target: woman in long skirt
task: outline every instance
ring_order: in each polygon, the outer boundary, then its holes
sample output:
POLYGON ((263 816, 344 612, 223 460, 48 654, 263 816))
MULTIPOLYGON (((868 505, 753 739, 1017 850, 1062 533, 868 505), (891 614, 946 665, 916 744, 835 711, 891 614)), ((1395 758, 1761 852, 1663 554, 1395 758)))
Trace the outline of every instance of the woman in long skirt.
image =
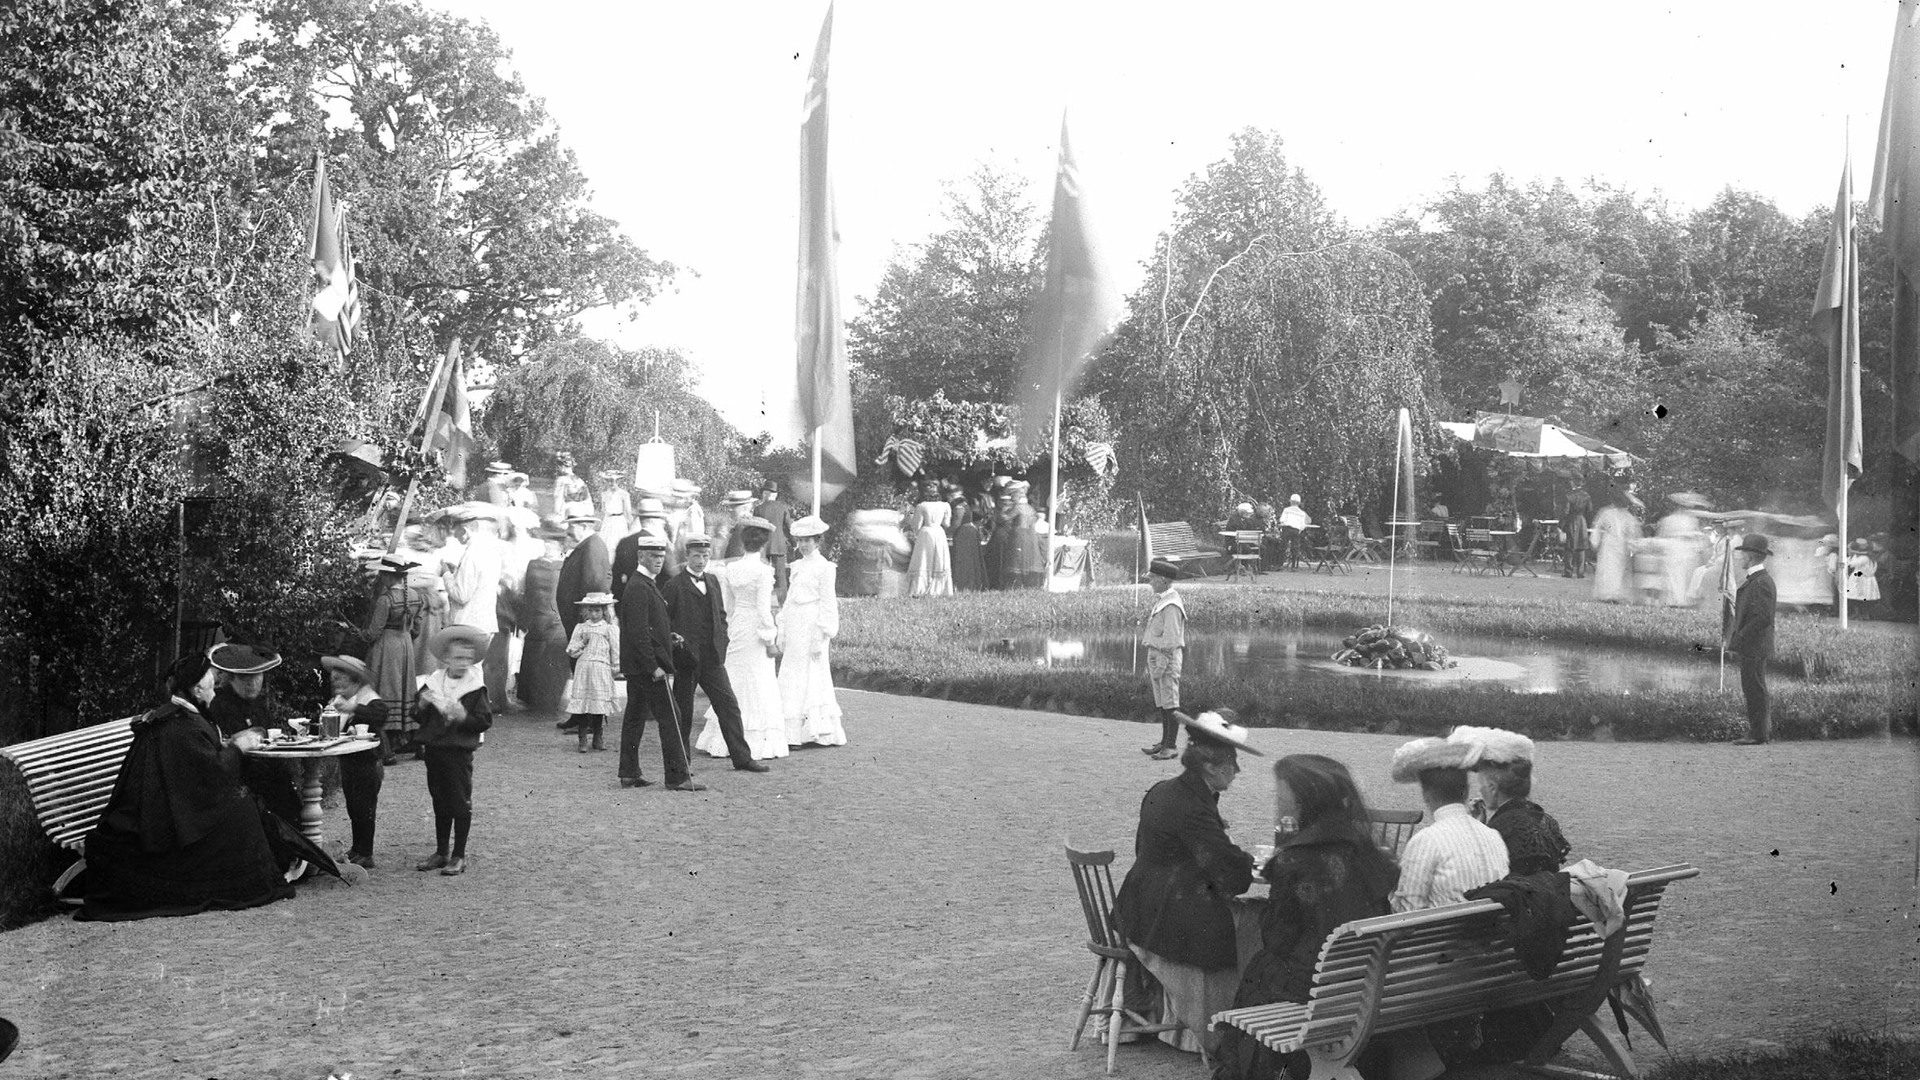
POLYGON ((632 501, 623 483, 625 473, 615 470, 608 470, 596 474, 602 484, 601 503, 603 516, 598 533, 610 547, 632 531, 634 521, 632 501))
POLYGON ((361 636, 369 643, 365 662, 370 674, 369 688, 389 706, 389 723, 383 730, 383 760, 390 764, 397 748, 407 743, 413 723, 410 710, 417 680, 416 639, 430 606, 425 589, 413 584, 409 574, 417 564, 410 555, 392 553, 369 564, 376 574, 374 605, 361 636))
POLYGON ((923 500, 915 505, 913 512, 914 537, 909 572, 909 596, 950 596, 954 590, 946 529, 951 511, 949 505, 937 497, 937 490, 933 481, 927 481, 923 487, 923 500))
POLYGON ((955 592, 982 591, 987 588, 987 582, 981 533, 974 521, 972 508, 964 501, 957 500, 952 504, 953 526, 950 543, 951 552, 950 573, 955 592))
POLYGON ((847 741, 830 671, 829 644, 838 631, 835 565, 820 554, 820 538, 828 528, 818 516, 808 515, 789 526, 796 557, 791 565, 787 598, 777 618, 777 646, 781 656, 778 679, 787 742, 792 748, 807 744, 844 745, 847 741))
MULTIPOLYGON (((774 654, 777 633, 772 611, 775 577, 764 553, 772 532, 771 522, 752 516, 736 523, 745 554, 722 565, 717 575, 727 616, 728 646, 724 665, 739 705, 744 735, 754 760, 787 756, 788 741, 774 654)), ((715 711, 710 708, 695 748, 714 757, 724 758, 730 756, 715 711)))
POLYGON ((543 712, 557 711, 564 703, 569 664, 567 654, 568 641, 559 616, 556 593, 562 562, 559 539, 563 534, 543 527, 535 531, 544 546, 541 555, 528 562, 523 580, 520 625, 525 634, 517 678, 517 696, 524 704, 543 712))
POLYGON ((1567 501, 1562 517, 1561 526, 1565 539, 1566 565, 1562 575, 1579 579, 1586 577, 1590 545, 1589 535, 1589 521, 1592 511, 1591 499, 1585 490, 1576 488, 1567 501))
POLYGON ((1619 602, 1628 600, 1633 594, 1632 559, 1628 544, 1641 538, 1640 524, 1624 506, 1617 502, 1597 512, 1593 528, 1596 535, 1593 598, 1598 601, 1619 602))

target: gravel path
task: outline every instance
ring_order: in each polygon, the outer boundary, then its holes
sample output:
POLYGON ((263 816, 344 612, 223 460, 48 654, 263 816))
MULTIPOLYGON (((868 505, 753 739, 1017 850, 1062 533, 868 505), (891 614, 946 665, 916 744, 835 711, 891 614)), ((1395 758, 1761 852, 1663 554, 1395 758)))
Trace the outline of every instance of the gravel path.
MULTIPOLYGON (((612 753, 581 756, 538 715, 504 717, 479 756, 471 871, 452 880, 410 869, 432 846, 421 765, 389 770, 373 880, 361 887, 307 886, 296 900, 252 911, 104 926, 58 918, 0 936, 0 1011, 25 1033, 1 1077, 313 1078, 350 1069, 355 1077, 1100 1077, 1103 1053, 1065 1050, 1079 991, 1092 969, 1080 913, 1060 852, 1063 842, 1119 849, 1126 866, 1140 793, 1173 768, 1138 754, 1145 727, 1103 720, 845 692, 850 746, 800 751, 757 777, 702 760, 703 795, 617 788, 612 753)), ((1755 1045, 1846 1023, 1920 1033, 1915 844, 1920 765, 1913 742, 1883 740, 1739 748, 1727 745, 1542 744, 1537 789, 1582 854, 1625 869, 1691 860, 1704 874, 1672 889, 1649 970, 1674 1047, 1686 1054, 1755 1045)), ((1382 806, 1411 806, 1416 795, 1385 780, 1394 737, 1261 729, 1253 739, 1271 753, 1319 751, 1347 760, 1382 806)), ((1256 764, 1222 802, 1235 835, 1250 845, 1271 824, 1271 777, 1256 764)), ((1123 1048, 1121 1070, 1133 1080, 1200 1077, 1197 1059, 1156 1045, 1123 1048)), ((329 811, 328 840, 344 844, 345 814, 329 811)), ((659 778, 652 734, 641 760, 659 778)))

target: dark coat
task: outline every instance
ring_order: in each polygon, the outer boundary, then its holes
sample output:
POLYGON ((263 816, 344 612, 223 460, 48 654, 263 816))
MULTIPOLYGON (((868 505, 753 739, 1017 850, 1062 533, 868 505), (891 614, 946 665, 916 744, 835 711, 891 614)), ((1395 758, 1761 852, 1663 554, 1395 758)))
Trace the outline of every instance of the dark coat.
POLYGON ((1235 1000, 1236 1007, 1309 999, 1312 972, 1327 935, 1346 922, 1391 913, 1389 899, 1399 879, 1399 867, 1353 824, 1321 821, 1286 839, 1262 872, 1271 885, 1270 898, 1261 915, 1262 946, 1248 964, 1235 1000))
POLYGON ((1252 884, 1253 857, 1232 843, 1217 809, 1218 797, 1197 771, 1188 770, 1151 788, 1143 799, 1136 837, 1136 859, 1114 901, 1115 918, 1130 942, 1167 959, 1214 971, 1234 968, 1238 962, 1231 901, 1252 884))
POLYGON ((271 689, 264 687, 253 700, 242 699, 228 686, 220 686, 205 710, 205 718, 215 726, 221 736, 229 738, 248 727, 275 728, 285 731, 291 731, 285 722, 289 714, 279 706, 271 689))
POLYGON ((464 719, 456 721, 450 719, 435 706, 422 699, 416 707, 416 716, 420 725, 420 739, 426 746, 458 749, 475 750, 481 745, 481 735, 492 726, 491 709, 487 691, 484 685, 461 696, 460 703, 466 714, 464 719))
POLYGON ((1769 571, 1764 566, 1752 574, 1739 586, 1728 636, 1727 650, 1752 659, 1770 659, 1774 651, 1774 628, 1777 590, 1769 571))
MULTIPOLYGON (((639 556, 638 541, 641 533, 636 531, 619 540, 614 549, 610 572, 610 590, 617 603, 624 598, 626 586, 639 567, 639 556)), ((680 563, 671 543, 669 543, 659 577, 661 582, 677 573, 680 563)))
POLYGON ((554 595, 555 604, 565 636, 570 636, 573 627, 580 619, 577 603, 581 597, 596 591, 612 591, 612 567, 610 554, 603 538, 594 532, 581 540, 563 561, 554 595))
POLYGON ((1509 876, 1518 877, 1541 872, 1557 871, 1571 855, 1571 847, 1556 820, 1541 807, 1527 799, 1513 799, 1501 804, 1486 823, 1505 840, 1509 856, 1509 876))
POLYGON ((765 552, 770 557, 787 557, 789 550, 789 540, 788 529, 795 516, 790 506, 782 500, 774 499, 759 503, 755 509, 755 515, 768 521, 773 527, 765 552))
POLYGON ((712 572, 700 575, 706 586, 704 596, 695 585, 693 575, 684 569, 665 583, 660 590, 668 610, 673 629, 685 639, 685 656, 676 656, 676 667, 683 670, 703 665, 723 665, 728 645, 727 616, 718 579, 712 572))
POLYGON ((635 572, 628 579, 619 607, 621 670, 630 683, 653 681, 656 672, 672 672, 673 663, 669 642, 673 628, 671 616, 664 599, 654 580, 643 573, 635 572))

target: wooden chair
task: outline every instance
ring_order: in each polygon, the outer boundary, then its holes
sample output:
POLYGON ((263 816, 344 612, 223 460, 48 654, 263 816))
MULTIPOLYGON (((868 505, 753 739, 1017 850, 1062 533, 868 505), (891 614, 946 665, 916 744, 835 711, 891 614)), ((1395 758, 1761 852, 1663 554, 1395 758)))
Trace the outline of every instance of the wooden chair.
POLYGON ((1497 560, 1498 553, 1489 530, 1469 528, 1462 532, 1462 546, 1456 549, 1460 557, 1459 569, 1480 573, 1500 570, 1497 560))
POLYGON ((1337 518, 1347 529, 1347 544, 1346 557, 1348 561, 1363 560, 1370 562, 1380 562, 1382 549, 1380 540, 1367 535, 1363 525, 1358 518, 1351 515, 1342 515, 1337 518))
POLYGON ((1327 570, 1331 576, 1335 571, 1352 572, 1349 556, 1350 544, 1346 526, 1336 519, 1319 528, 1307 531, 1304 535, 1308 556, 1314 560, 1313 571, 1327 570))
POLYGON ((1424 810, 1390 810, 1370 809, 1368 813, 1371 834, 1376 844, 1397 860, 1404 846, 1424 817, 1424 810))
POLYGON ((1230 580, 1239 574, 1245 573, 1256 582, 1262 556, 1263 533, 1258 530, 1236 530, 1229 555, 1231 563, 1226 579, 1230 580))
POLYGON ((82 855, 54 884, 53 890, 57 898, 84 868, 84 840, 107 805, 133 737, 131 723, 137 717, 127 717, 5 747, 0 756, 14 763, 25 780, 36 819, 53 843, 82 855))
POLYGON ((1446 535, 1446 527, 1442 522, 1424 521, 1417 527, 1414 546, 1418 554, 1432 560, 1438 561, 1444 546, 1443 539, 1446 535))
POLYGON ((1097 967, 1084 992, 1069 1050, 1077 1050, 1090 1016, 1097 1012, 1105 1017, 1108 1048, 1106 1072, 1113 1073, 1121 1038, 1133 1035, 1153 1035, 1180 1027, 1179 1023, 1155 1023, 1125 1007, 1124 999, 1127 965, 1136 961, 1111 912, 1116 891, 1111 878, 1112 850, 1088 852, 1068 847, 1064 848, 1088 925, 1089 937, 1087 947, 1097 958, 1097 967))

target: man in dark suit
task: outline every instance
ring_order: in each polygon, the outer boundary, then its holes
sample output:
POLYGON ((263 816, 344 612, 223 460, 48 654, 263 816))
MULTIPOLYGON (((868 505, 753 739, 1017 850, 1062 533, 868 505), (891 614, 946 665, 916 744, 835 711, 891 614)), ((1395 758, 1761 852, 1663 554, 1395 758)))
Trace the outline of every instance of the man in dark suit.
POLYGON ((695 687, 704 690, 715 712, 734 769, 746 772, 768 772, 769 767, 754 760, 744 734, 741 712, 724 664, 728 645, 727 617, 717 578, 706 570, 711 550, 711 539, 699 533, 686 536, 686 565, 660 588, 679 641, 674 650, 675 673, 672 696, 684 730, 691 734, 695 687))
POLYGON ((636 546, 638 565, 627 581, 619 606, 621 668, 629 691, 622 724, 618 771, 621 787, 642 787, 651 783, 641 777, 637 751, 649 719, 659 721, 663 761, 668 790, 699 791, 706 788, 692 781, 688 766, 688 729, 674 719, 674 706, 667 677, 673 665, 672 648, 674 638, 671 617, 656 581, 666 555, 666 539, 650 534, 640 534, 636 546))
POLYGON ((753 515, 772 523, 772 532, 765 553, 775 572, 775 588, 777 596, 784 599, 788 584, 788 573, 789 528, 795 516, 791 507, 780 498, 778 481, 768 480, 761 486, 762 501, 757 504, 753 515))
POLYGON ((635 506, 636 531, 619 540, 614 547, 611 565, 611 591, 616 598, 624 596, 625 585, 639 563, 639 544, 641 535, 650 535, 660 538, 667 546, 663 566, 656 574, 657 580, 663 582, 678 572, 679 564, 672 552, 673 538, 668 527, 668 519, 662 503, 658 498, 642 497, 635 506))
MULTIPOLYGON (((566 532, 575 545, 562 563, 555 592, 555 599, 565 638, 570 641, 575 625, 580 621, 578 600, 591 592, 608 592, 611 588, 611 561, 605 542, 597 533, 598 518, 576 514, 566 519, 566 532)), ((562 731, 575 731, 576 716, 555 724, 562 731)))
POLYGON ((1770 741, 1770 692, 1766 683, 1766 666, 1774 652, 1774 628, 1777 589, 1764 561, 1770 556, 1769 538, 1760 534, 1746 534, 1735 551, 1745 567, 1745 579, 1738 589, 1725 637, 1727 651, 1737 654, 1750 731, 1747 739, 1736 740, 1736 745, 1760 745, 1770 741))

